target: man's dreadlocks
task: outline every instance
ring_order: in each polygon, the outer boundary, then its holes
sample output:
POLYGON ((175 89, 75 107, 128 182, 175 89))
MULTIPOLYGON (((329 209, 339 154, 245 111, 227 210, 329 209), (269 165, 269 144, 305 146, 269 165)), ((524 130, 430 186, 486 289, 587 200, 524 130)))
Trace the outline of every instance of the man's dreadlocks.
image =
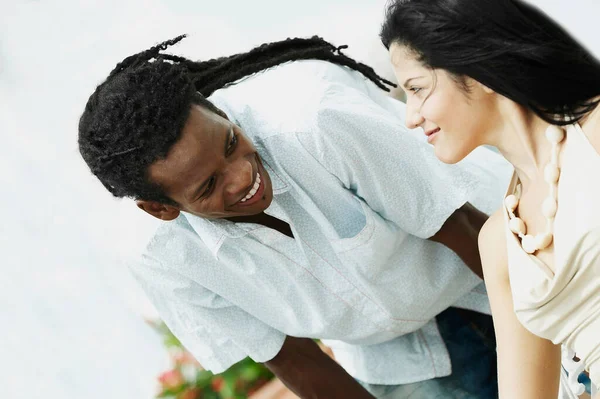
POLYGON ((116 66, 105 81, 99 85, 89 99, 79 122, 79 148, 81 154, 93 173, 114 196, 150 200, 172 205, 178 205, 165 195, 162 189, 148 179, 147 173, 149 166, 158 160, 165 158, 169 150, 178 140, 193 104, 201 105, 214 112, 222 114, 207 98, 215 91, 228 86, 243 78, 280 64, 291 61, 309 59, 324 60, 357 70, 383 90, 390 91, 385 85, 394 86, 394 84, 378 76, 373 69, 348 57, 340 51, 348 46, 336 47, 317 36, 308 39, 296 38, 261 45, 248 52, 201 62, 192 61, 182 57, 161 52, 183 39, 186 35, 182 35, 126 58, 116 66))

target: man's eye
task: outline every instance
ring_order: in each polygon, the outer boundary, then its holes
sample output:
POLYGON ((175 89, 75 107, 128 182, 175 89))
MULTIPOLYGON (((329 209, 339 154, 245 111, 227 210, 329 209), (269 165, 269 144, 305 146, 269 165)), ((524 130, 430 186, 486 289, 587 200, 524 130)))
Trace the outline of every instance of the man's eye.
POLYGON ((233 152, 238 141, 237 135, 235 133, 231 135, 227 149, 227 155, 228 155, 233 152))
POLYGON ((207 184, 206 188, 203 194, 202 193, 202 197, 205 197, 209 195, 212 191, 214 187, 216 181, 216 177, 214 176, 212 176, 209 180, 207 184))

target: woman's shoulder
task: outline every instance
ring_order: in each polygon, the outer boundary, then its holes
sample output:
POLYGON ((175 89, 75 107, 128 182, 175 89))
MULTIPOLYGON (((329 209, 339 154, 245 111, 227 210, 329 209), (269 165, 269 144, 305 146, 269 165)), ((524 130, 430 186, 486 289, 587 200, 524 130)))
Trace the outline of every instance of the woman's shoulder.
POLYGON ((495 240, 501 237, 504 239, 504 221, 503 208, 501 207, 492 214, 485 223, 482 227, 479 236, 479 243, 480 247, 486 247, 494 244, 495 240))
POLYGON ((491 215, 482 228, 479 234, 478 243, 486 280, 491 279, 508 282, 507 254, 503 208, 501 208, 491 215))

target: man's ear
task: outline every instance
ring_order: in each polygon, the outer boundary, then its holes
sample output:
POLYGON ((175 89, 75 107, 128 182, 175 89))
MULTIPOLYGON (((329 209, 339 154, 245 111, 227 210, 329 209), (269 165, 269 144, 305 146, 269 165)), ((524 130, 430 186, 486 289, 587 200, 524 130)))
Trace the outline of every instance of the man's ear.
POLYGON ((179 216, 180 210, 176 207, 169 205, 163 204, 155 201, 137 200, 136 204, 138 208, 159 219, 166 221, 170 221, 175 219, 179 216))

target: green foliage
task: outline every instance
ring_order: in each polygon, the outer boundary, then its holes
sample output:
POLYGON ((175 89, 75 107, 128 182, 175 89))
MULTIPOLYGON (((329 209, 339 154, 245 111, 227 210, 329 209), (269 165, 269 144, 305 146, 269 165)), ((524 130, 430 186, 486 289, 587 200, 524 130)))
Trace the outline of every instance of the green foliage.
POLYGON ((172 369, 165 371, 158 376, 160 391, 155 398, 168 399, 247 399, 251 394, 273 378, 273 374, 264 366, 253 361, 249 357, 234 365, 224 372, 216 375, 204 369, 183 346, 163 322, 147 321, 163 338, 163 343, 171 355, 173 365, 172 369))

